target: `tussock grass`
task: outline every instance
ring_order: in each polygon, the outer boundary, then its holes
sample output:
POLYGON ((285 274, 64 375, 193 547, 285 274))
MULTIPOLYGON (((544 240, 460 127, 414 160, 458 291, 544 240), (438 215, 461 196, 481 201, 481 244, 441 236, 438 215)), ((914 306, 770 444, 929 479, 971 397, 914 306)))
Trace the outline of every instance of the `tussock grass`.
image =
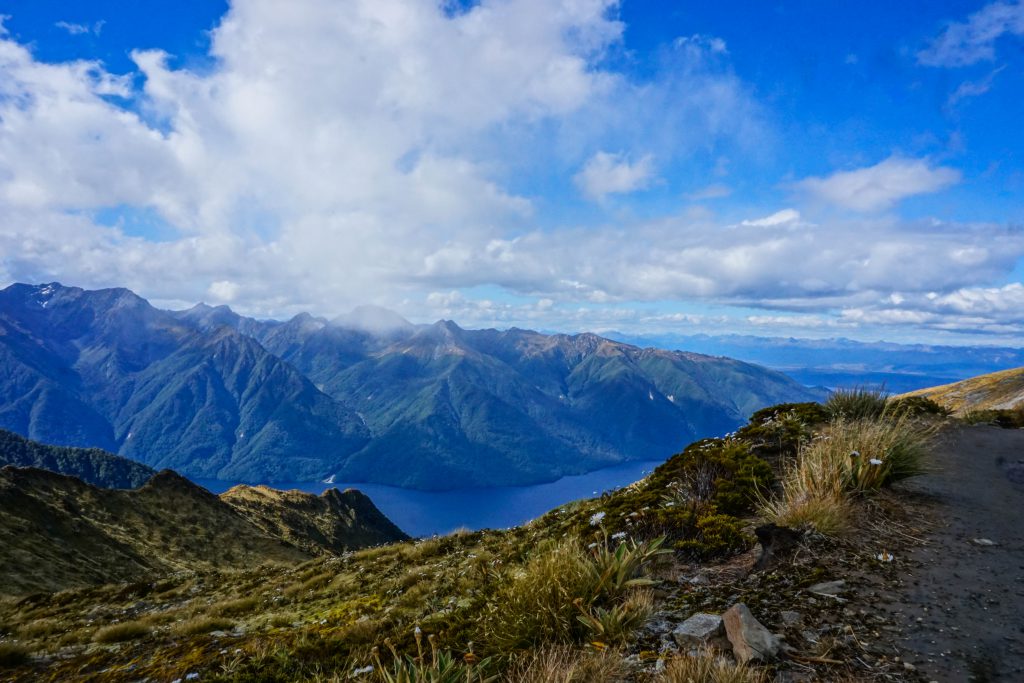
POLYGON ((598 590, 598 580, 588 571, 586 554, 577 543, 562 543, 543 548, 519 570, 504 579, 499 585, 485 620, 484 629, 493 645, 503 651, 534 647, 545 642, 568 643, 576 639, 581 627, 576 618, 578 612, 574 602, 578 599, 586 599, 598 590))
POLYGON ((218 616, 235 616, 245 614, 251 612, 258 606, 259 602, 256 598, 251 597, 221 601, 211 606, 209 613, 218 616))
POLYGON ((761 513, 779 525, 794 528, 804 528, 809 527, 826 536, 838 536, 850 530, 852 523, 853 508, 847 497, 842 495, 815 497, 804 495, 787 498, 785 494, 781 497, 765 501, 761 513))
POLYGON ((683 656, 669 661, 664 672, 656 679, 656 683, 768 683, 769 679, 766 673, 745 665, 738 664, 726 659, 718 657, 709 652, 704 652, 695 657, 683 656))
POLYGON ((650 542, 609 545, 606 539, 586 552, 577 542, 547 543, 516 572, 499 583, 484 620, 484 630, 491 645, 504 652, 551 643, 574 643, 586 638, 606 643, 622 643, 650 615, 653 601, 650 593, 639 589, 654 583, 642 575, 648 564, 665 551, 661 549, 664 538, 650 542))
POLYGON ((896 481, 921 474, 925 471, 924 461, 937 428, 916 419, 906 412, 894 415, 884 412, 874 419, 834 419, 824 431, 800 449, 795 462, 783 475, 781 496, 773 500, 762 502, 762 513, 777 523, 789 526, 810 526, 827 535, 840 534, 849 527, 851 512, 850 497, 879 489, 896 481))
POLYGON ((99 643, 114 643, 137 639, 145 636, 150 633, 150 628, 147 624, 136 621, 131 621, 118 624, 111 625, 98 629, 93 635, 93 641, 99 643))
POLYGON ((621 680, 625 673, 620 655, 616 651, 592 652, 581 651, 565 646, 550 646, 533 651, 513 662, 501 680, 505 683, 614 683, 621 680))
POLYGON ((888 396, 883 390, 860 387, 838 389, 831 394, 825 404, 825 410, 832 419, 860 420, 878 418, 885 413, 888 402, 888 396))
POLYGON ((205 634, 215 631, 229 631, 233 629, 234 625, 232 621, 226 619, 214 617, 197 617, 180 623, 175 625, 172 630, 175 634, 180 636, 205 634))

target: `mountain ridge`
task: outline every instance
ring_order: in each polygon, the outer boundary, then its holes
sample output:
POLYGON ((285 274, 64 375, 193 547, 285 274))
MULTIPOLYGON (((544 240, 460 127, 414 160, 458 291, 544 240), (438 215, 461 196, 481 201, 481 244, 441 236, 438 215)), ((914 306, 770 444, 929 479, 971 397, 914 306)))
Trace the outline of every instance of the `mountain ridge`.
POLYGON ((933 400, 952 411, 955 415, 962 416, 972 411, 1003 410, 1016 408, 1024 404, 1024 366, 978 376, 957 382, 933 387, 908 393, 907 396, 922 396, 933 400))
POLYGON ((340 479, 430 489, 533 484, 632 460, 655 459, 674 452, 694 439, 732 431, 756 409, 778 403, 822 398, 781 374, 738 361, 690 353, 638 348, 589 333, 546 335, 528 330, 465 330, 450 320, 417 326, 384 309, 364 308, 330 320, 301 313, 284 322, 249 319, 221 306, 197 305, 184 311, 162 311, 125 289, 89 291, 52 284, 36 286, 14 285, 0 292, 0 322, 13 332, 0 337, 0 370, 25 379, 0 391, 0 426, 40 440, 67 445, 98 445, 158 469, 171 467, 190 476, 253 483, 320 480, 335 474, 340 479))
POLYGON ((267 494, 259 507, 253 505, 245 490, 216 495, 171 470, 161 470, 138 489, 110 489, 93 486, 75 477, 38 468, 6 465, 0 469, 0 545, 5 549, 0 560, 0 593, 19 594, 117 582, 144 581, 182 571, 241 569, 263 564, 295 565, 312 558, 410 538, 382 514, 365 495, 357 491, 329 491, 319 496, 295 491, 267 494))
POLYGON ((0 429, 0 466, 34 467, 76 477, 89 484, 104 488, 132 489, 141 487, 155 475, 156 470, 126 458, 109 453, 100 449, 52 446, 27 439, 13 432, 0 429))

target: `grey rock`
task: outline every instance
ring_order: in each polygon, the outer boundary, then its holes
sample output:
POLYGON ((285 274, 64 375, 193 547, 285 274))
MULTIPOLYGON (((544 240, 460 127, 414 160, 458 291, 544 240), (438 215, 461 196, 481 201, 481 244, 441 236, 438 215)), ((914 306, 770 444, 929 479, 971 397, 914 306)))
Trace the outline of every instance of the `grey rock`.
POLYGON ((769 661, 776 657, 781 647, 781 639, 770 631, 755 618, 745 604, 737 603, 728 609, 722 616, 727 636, 733 648, 733 653, 738 663, 746 663, 754 660, 769 661))
POLYGON ((697 613, 690 617, 672 631, 672 635, 677 644, 682 648, 704 644, 709 639, 719 635, 723 632, 723 621, 720 615, 704 613, 697 613))
POLYGON ((786 610, 780 613, 781 618, 784 624, 791 626, 800 622, 802 618, 802 616, 799 612, 786 610))
POLYGON ((844 591, 846 584, 846 580, 835 580, 833 581, 823 582, 812 585, 807 590, 812 593, 820 595, 835 596, 844 591))

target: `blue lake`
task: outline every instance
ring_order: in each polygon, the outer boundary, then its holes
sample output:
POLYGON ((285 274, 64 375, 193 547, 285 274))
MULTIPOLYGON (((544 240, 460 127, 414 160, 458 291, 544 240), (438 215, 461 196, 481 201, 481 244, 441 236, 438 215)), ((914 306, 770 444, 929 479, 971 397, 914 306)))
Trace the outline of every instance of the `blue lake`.
MULTIPOLYGON (((336 482, 332 484, 316 483, 277 483, 272 486, 281 489, 295 489, 318 494, 329 488, 356 488, 365 493, 384 514, 403 530, 413 536, 445 534, 462 527, 474 530, 487 528, 500 529, 525 523, 560 505, 634 483, 649 473, 664 461, 635 461, 581 475, 563 477, 557 481, 529 486, 437 491, 421 491, 376 484, 336 482)), ((233 486, 233 482, 197 479, 196 483, 215 493, 220 493, 233 486)))

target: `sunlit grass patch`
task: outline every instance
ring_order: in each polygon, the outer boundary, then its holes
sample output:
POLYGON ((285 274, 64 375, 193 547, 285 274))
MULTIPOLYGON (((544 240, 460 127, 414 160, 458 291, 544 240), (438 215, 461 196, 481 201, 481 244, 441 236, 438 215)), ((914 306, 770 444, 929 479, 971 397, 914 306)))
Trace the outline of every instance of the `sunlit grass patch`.
POLYGON ((234 623, 227 619, 215 617, 197 617, 179 623, 174 625, 172 631, 177 635, 182 636, 199 635, 209 633, 215 631, 229 631, 233 629, 234 623))
POLYGON ((768 683, 769 679, 766 673, 746 665, 742 665, 709 652, 704 652, 694 656, 683 656, 672 659, 668 662, 664 672, 656 679, 656 683, 768 683))
POLYGON ((149 634, 151 630, 149 625, 138 621, 132 621, 107 626, 99 629, 93 634, 93 641, 100 643, 111 643, 120 642, 137 639, 145 636, 149 634))
POLYGON ((928 451, 936 433, 936 427, 915 418, 907 411, 897 415, 884 413, 875 419, 835 419, 799 451, 794 463, 783 473, 781 495, 775 499, 762 501, 762 512, 775 522, 789 526, 810 526, 822 533, 833 535, 843 532, 850 524, 851 507, 849 497, 876 490, 900 480, 924 473, 928 451))
POLYGON ((624 674, 624 667, 619 653, 613 650, 594 651, 590 650, 582 650, 567 646, 549 646, 528 652, 514 660, 501 680, 505 683, 614 683, 621 680, 624 674))

